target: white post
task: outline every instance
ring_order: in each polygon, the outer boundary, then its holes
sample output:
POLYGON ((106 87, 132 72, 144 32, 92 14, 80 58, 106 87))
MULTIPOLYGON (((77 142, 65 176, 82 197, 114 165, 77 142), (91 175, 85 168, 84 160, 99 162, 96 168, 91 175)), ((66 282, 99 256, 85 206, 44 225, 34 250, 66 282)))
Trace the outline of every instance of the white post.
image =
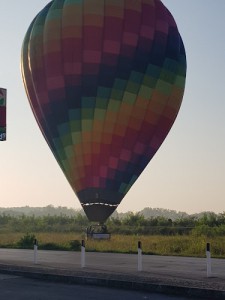
POLYGON ((37 264, 37 254, 38 246, 37 239, 35 239, 34 242, 34 264, 37 264))
POLYGON ((84 268, 85 266, 85 242, 86 241, 82 240, 81 249, 81 268, 84 268))
POLYGON ((207 277, 211 277, 212 276, 211 265, 211 258, 210 247, 210 243, 207 243, 206 248, 206 254, 207 270, 207 277))
POLYGON ((141 241, 138 241, 138 271, 142 271, 142 246, 141 241))

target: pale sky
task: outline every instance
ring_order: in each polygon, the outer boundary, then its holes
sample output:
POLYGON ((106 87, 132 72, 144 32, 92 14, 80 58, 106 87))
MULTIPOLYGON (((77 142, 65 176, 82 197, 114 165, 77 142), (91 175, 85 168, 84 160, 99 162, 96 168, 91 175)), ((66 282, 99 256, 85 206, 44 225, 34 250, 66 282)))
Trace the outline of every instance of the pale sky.
MULTIPOLYGON (((118 212, 139 211, 145 207, 173 209, 190 213, 205 211, 225 212, 225 20, 224 16, 225 6, 225 0, 162 0, 174 16, 185 45, 188 65, 186 87, 182 106, 172 129, 163 144, 145 170, 128 193, 118 208, 118 212)), ((30 23, 35 16, 49 1, 45 0, 34 0, 6 1, 0 0, 1 21, 0 32, 1 44, 0 51, 0 86, 8 89, 7 134, 7 142, 0 142, 0 207, 39 206, 45 206, 51 204, 55 206, 65 206, 77 209, 81 208, 79 201, 75 195, 48 147, 37 125, 29 105, 24 89, 20 72, 20 55, 23 38, 30 23)))

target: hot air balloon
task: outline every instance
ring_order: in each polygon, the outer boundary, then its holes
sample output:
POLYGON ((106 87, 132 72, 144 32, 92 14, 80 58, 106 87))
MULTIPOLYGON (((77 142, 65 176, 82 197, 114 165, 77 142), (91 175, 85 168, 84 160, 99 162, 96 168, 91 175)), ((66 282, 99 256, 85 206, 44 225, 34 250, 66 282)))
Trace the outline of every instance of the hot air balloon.
POLYGON ((22 48, 21 70, 25 87, 32 110, 45 139, 79 200, 89 220, 104 223, 117 207, 159 148, 170 130, 177 116, 183 97, 186 72, 186 59, 184 46, 175 22, 171 14, 160 0, 53 0, 36 16, 27 31, 22 48))

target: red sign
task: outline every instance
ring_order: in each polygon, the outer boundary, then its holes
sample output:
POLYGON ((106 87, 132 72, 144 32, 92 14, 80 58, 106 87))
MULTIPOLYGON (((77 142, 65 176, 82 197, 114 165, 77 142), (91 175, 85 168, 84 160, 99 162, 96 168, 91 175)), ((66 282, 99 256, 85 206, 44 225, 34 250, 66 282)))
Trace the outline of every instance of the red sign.
POLYGON ((2 141, 6 140, 6 89, 0 88, 0 141, 2 141))

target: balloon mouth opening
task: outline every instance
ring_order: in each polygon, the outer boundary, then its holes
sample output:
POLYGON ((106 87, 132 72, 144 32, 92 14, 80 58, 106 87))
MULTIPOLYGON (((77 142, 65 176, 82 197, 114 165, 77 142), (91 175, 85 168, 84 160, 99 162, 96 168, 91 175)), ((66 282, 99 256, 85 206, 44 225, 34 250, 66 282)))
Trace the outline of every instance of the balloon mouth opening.
POLYGON ((78 192, 77 195, 84 210, 89 220, 89 221, 98 222, 105 222, 110 215, 115 211, 122 199, 124 195, 116 191, 111 190, 103 188, 97 188, 91 187, 78 192))
POLYGON ((82 207, 89 206, 97 205, 108 206, 112 207, 117 208, 118 204, 113 204, 105 203, 97 202, 94 202, 90 203, 81 203, 82 207))
POLYGON ((92 222, 104 223, 115 210, 117 208, 118 204, 110 204, 97 202, 93 202, 91 203, 81 203, 81 204, 88 219, 92 222))

